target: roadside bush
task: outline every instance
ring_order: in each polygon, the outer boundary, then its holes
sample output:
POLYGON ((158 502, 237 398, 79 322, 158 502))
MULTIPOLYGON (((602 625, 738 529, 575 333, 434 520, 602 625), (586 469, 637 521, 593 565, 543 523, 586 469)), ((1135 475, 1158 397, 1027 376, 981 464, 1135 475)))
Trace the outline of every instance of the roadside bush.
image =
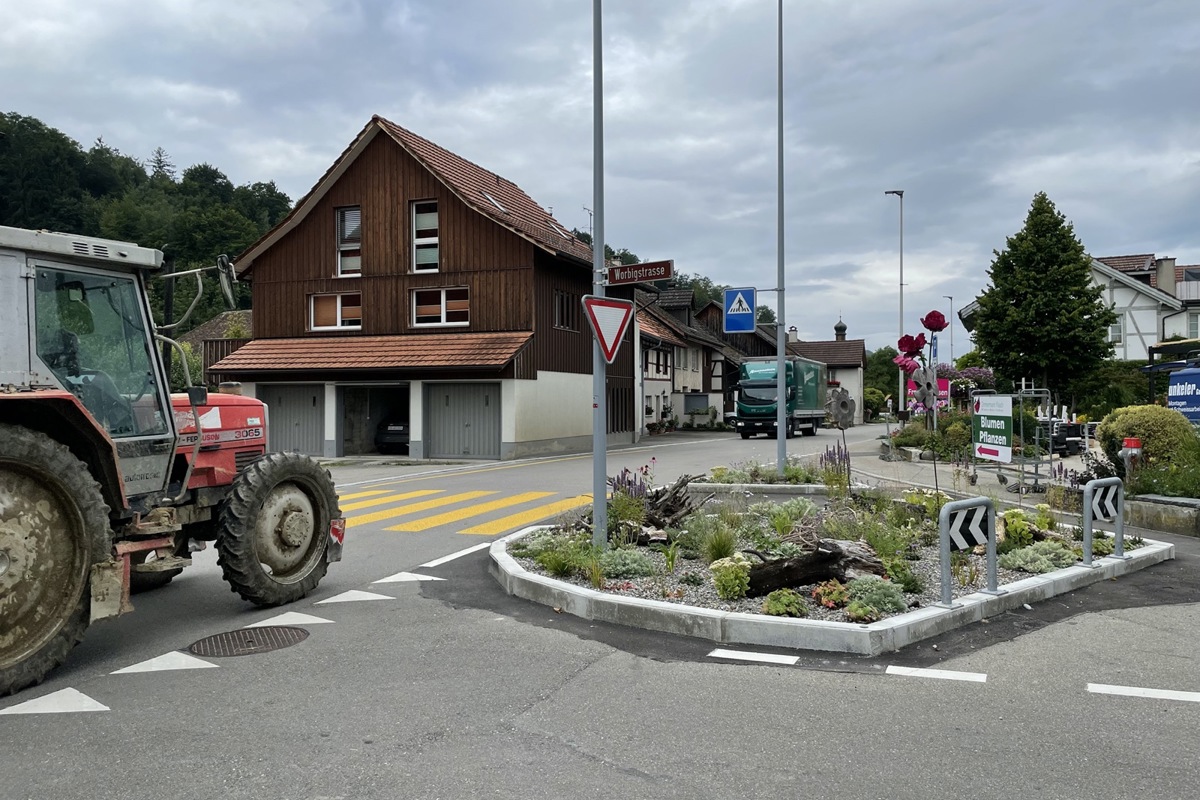
POLYGON ((601 554, 599 558, 599 564, 606 578, 628 578, 652 575, 655 571, 653 563, 647 555, 639 550, 627 549, 610 549, 601 554))
POLYGON ((1200 438, 1187 441, 1172 454, 1169 462, 1152 463, 1136 470, 1128 485, 1131 494, 1155 494, 1173 497, 1182 497, 1195 498, 1200 497, 1200 438))
POLYGON ((1196 432, 1186 418, 1178 411, 1155 405, 1121 407, 1107 415, 1097 428, 1097 438, 1105 454, 1120 476, 1124 477, 1124 464, 1119 452, 1126 437, 1140 437, 1142 444, 1142 463, 1150 467, 1166 463, 1185 463, 1186 454, 1196 452, 1196 432))
POLYGON ((881 611, 899 612, 907 609, 907 603, 904 598, 901 588, 895 584, 873 576, 851 580, 847 585, 849 596, 852 601, 858 601, 881 611))
POLYGON ((775 616, 808 617, 807 605, 800 594, 793 590, 785 588, 773 591, 768 594, 762 606, 762 613, 775 616))
POLYGON ((896 447, 902 447, 923 448, 927 445, 932 434, 922 426, 914 423, 910 423, 900 430, 892 437, 893 443, 896 447))
POLYGON ((740 553, 734 553, 731 557, 716 560, 710 564, 716 590, 719 597, 725 600, 735 600, 746 596, 749 586, 750 561, 746 556, 740 553))

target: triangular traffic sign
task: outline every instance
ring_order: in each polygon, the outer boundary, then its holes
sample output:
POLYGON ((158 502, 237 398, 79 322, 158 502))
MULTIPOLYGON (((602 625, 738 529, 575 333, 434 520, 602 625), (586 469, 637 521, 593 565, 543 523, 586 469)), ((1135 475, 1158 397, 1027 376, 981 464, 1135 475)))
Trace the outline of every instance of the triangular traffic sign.
POLYGON ((587 295, 581 299, 590 325, 597 340, 607 363, 612 363, 632 317, 633 305, 630 301, 587 295))
POLYGON ((735 296, 730 305, 728 312, 730 314, 741 314, 754 313, 754 309, 748 304, 743 293, 739 291, 735 296))

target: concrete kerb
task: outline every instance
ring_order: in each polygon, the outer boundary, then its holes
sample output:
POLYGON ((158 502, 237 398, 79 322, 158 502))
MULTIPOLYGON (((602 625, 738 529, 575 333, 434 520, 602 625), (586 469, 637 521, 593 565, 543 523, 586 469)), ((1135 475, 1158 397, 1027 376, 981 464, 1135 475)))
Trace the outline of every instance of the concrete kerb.
POLYGON ((1073 566, 1001 586, 1002 595, 975 593, 954 599, 954 608, 929 606, 868 624, 842 623, 720 611, 603 593, 529 572, 507 553, 508 543, 550 526, 531 526, 491 543, 489 569, 507 593, 587 619, 706 639, 717 643, 751 645, 872 655, 891 651, 1026 604, 1030 604, 1175 558, 1173 544, 1149 540, 1122 559, 1107 557, 1095 560, 1093 568, 1073 566))

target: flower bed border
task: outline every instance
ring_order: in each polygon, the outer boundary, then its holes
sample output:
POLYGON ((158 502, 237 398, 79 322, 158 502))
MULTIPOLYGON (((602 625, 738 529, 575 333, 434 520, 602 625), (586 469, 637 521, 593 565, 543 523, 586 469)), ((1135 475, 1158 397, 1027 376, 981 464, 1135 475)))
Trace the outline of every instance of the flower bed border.
POLYGON ((1092 569, 1078 565, 1035 576, 1002 586, 1006 593, 995 596, 980 592, 956 598, 954 608, 926 607, 867 624, 822 621, 720 611, 660 601, 628 597, 588 589, 527 571, 507 551, 508 543, 550 526, 534 525, 491 543, 489 569, 506 593, 587 619, 706 639, 723 644, 739 644, 872 655, 898 650, 910 644, 1026 604, 1040 601, 1101 581, 1137 571, 1175 557, 1174 544, 1148 540, 1124 559, 1107 557, 1096 560, 1092 569))

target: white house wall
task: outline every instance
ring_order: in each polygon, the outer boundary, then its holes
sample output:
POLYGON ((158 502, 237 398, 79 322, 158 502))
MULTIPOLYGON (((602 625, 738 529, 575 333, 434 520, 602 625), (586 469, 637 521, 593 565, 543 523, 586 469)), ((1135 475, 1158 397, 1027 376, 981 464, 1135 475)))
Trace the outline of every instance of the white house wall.
POLYGON ((585 452, 591 447, 592 431, 592 375, 539 371, 537 380, 506 380, 502 382, 502 428, 501 459, 567 452, 585 452))
MULTIPOLYGON (((1123 360, 1144 360, 1148 358, 1148 348, 1159 340, 1160 305, 1142 293, 1115 281, 1105 281, 1105 300, 1122 319, 1123 330, 1120 342, 1114 342, 1114 357, 1123 360)), ((1093 273, 1094 279, 1103 280, 1102 276, 1093 273)), ((1179 315, 1182 319, 1187 315, 1179 315)))

